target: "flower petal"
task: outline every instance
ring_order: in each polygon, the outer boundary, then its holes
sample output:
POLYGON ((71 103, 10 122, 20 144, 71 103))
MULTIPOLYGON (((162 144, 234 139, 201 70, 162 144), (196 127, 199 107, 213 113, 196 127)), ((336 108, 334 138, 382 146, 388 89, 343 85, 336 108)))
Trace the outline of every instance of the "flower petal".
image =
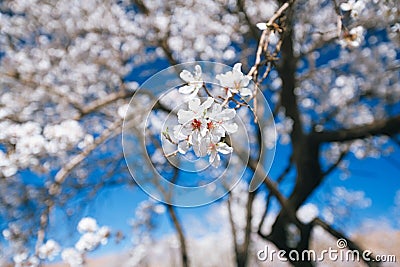
POLYGON ((207 99, 201 106, 203 110, 210 108, 211 106, 214 102, 214 98, 210 97, 207 98, 207 99))
MULTIPOLYGON (((220 157, 218 153, 214 153, 216 154, 212 161, 210 162, 214 168, 218 168, 220 164, 220 157)), ((210 158, 209 162, 211 160, 211 156, 210 158)))
POLYGON ((248 86, 249 83, 252 78, 251 77, 251 76, 246 75, 244 76, 243 76, 240 82, 241 87, 245 87, 248 86))
POLYGON ((216 145, 217 152, 218 151, 220 153, 225 154, 229 154, 233 152, 233 148, 227 145, 226 143, 221 142, 216 145))
POLYGON ((195 68, 195 77, 198 81, 201 77, 202 75, 202 70, 200 66, 201 65, 196 65, 195 68))
POLYGON ((182 131, 183 128, 182 125, 176 125, 175 127, 174 125, 173 131, 173 135, 175 138, 175 139, 179 140, 183 140, 187 138, 188 137, 184 135, 182 131))
POLYGON ((263 30, 267 29, 267 24, 265 23, 257 23, 256 25, 258 29, 263 30))
POLYGON ((241 69, 242 65, 242 63, 236 63, 233 68, 233 72, 234 71, 241 73, 242 73, 241 69))
POLYGON ((194 142, 193 147, 193 149, 197 157, 203 157, 207 155, 207 152, 208 142, 204 137, 203 139, 199 139, 199 141, 198 142, 194 142))
POLYGON ((199 113, 200 108, 200 104, 201 102, 199 98, 194 98, 190 100, 188 105, 190 110, 191 110, 197 113, 198 111, 199 113))
POLYGON ((223 128, 224 128, 226 132, 231 133, 235 133, 238 129, 238 125, 235 123, 225 123, 224 125, 223 123, 223 128))
POLYGON ((236 111, 233 109, 225 109, 222 111, 218 114, 217 113, 217 118, 221 120, 226 121, 234 118, 236 114, 236 111))
POLYGON ((188 71, 187 70, 183 70, 182 72, 181 70, 180 77, 180 78, 186 82, 190 82, 194 80, 194 78, 192 74, 188 71))
POLYGON ((182 154, 186 154, 186 153, 189 149, 190 148, 190 144, 186 141, 182 141, 184 142, 179 142, 178 147, 178 152, 182 154))
POLYGON ((244 97, 247 96, 251 96, 253 94, 252 90, 251 90, 248 88, 241 88, 240 93, 240 95, 244 97))
POLYGON ((352 9, 352 5, 348 3, 342 3, 341 5, 340 3, 340 8, 344 11, 348 11, 352 9))
POLYGON ((195 88, 195 86, 191 85, 186 85, 179 88, 179 93, 184 94, 188 94, 192 93, 195 88))
POLYGON ((178 122, 181 124, 185 124, 193 119, 194 115, 195 114, 191 111, 188 111, 184 110, 180 109, 177 114, 178 116, 178 122))

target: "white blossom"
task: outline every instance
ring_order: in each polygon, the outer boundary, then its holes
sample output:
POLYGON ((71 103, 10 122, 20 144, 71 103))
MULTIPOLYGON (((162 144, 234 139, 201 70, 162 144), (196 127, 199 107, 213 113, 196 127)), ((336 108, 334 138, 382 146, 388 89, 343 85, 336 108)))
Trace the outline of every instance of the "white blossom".
POLYGON ((78 224, 77 228, 79 232, 83 234, 83 233, 90 232, 94 232, 98 230, 98 226, 96 221, 94 218, 88 217, 84 217, 86 218, 82 218, 78 224))
MULTIPOLYGON (((210 108, 214 101, 215 100, 209 96, 202 104, 200 98, 195 98, 189 101, 188 106, 189 110, 182 110, 182 109, 178 111, 178 122, 181 124, 174 127, 174 135, 177 140, 187 142, 192 144, 196 147, 203 137, 204 138, 207 132, 207 124, 204 117, 206 113, 208 108, 210 108)), ((195 153, 199 156, 203 154, 199 150, 195 149, 195 153)), ((185 152, 184 148, 185 147, 181 146, 182 151, 185 152)))
POLYGON ((357 18, 362 11, 364 10, 366 5, 364 0, 350 0, 347 2, 341 3, 340 6, 341 10, 345 11, 349 11, 351 12, 350 15, 352 18, 357 18))
POLYGON ((219 153, 224 154, 230 154, 234 150, 225 143, 221 142, 217 143, 209 142, 207 149, 207 153, 209 154, 209 162, 213 165, 211 166, 218 167, 220 164, 220 157, 219 153))
POLYGON ((67 248, 63 250, 61 254, 61 258, 71 266, 69 267, 79 267, 83 266, 84 261, 82 253, 78 252, 76 249, 72 248, 67 248))
POLYGON ((44 259, 52 260, 58 255, 60 251, 60 247, 58 243, 55 241, 51 239, 44 244, 39 247, 39 258, 44 259))
POLYGON ((299 220, 305 224, 306 224, 310 223, 313 219, 317 217, 319 213, 318 207, 315 205, 311 203, 307 203, 309 204, 302 205, 298 210, 296 214, 299 220))
POLYGON ((181 71, 180 75, 181 79, 185 81, 188 84, 184 86, 179 88, 179 92, 182 94, 190 94, 188 98, 187 99, 189 100, 196 96, 199 90, 203 85, 202 74, 202 70, 200 66, 201 65, 196 65, 194 75, 188 71, 186 70, 181 71))
POLYGON ((88 233, 84 233, 75 245, 75 248, 79 251, 83 252, 87 251, 91 251, 98 247, 100 245, 101 241, 101 240, 98 234, 93 232, 86 232, 88 233))
POLYGON ((230 134, 236 132, 238 128, 237 124, 232 121, 236 114, 234 109, 223 108, 221 104, 215 103, 213 97, 208 97, 202 104, 200 98, 195 98, 189 101, 188 106, 189 110, 184 110, 182 109, 178 111, 178 122, 181 124, 174 126, 174 137, 179 140, 178 149, 180 153, 184 154, 192 147, 197 157, 202 157, 209 155, 209 161, 215 167, 219 166, 220 161, 220 157, 218 153, 227 154, 232 152, 232 148, 220 141, 221 138, 226 136, 226 132, 230 134))
POLYGON ((14 255, 13 258, 14 263, 17 265, 19 265, 28 259, 29 254, 25 251, 14 255))
POLYGON ((229 71, 224 74, 218 74, 216 77, 217 80, 219 80, 220 84, 224 89, 224 90, 228 90, 227 93, 228 97, 232 96, 232 94, 240 93, 239 94, 244 97, 246 96, 250 96, 254 93, 246 86, 248 86, 251 79, 251 77, 243 74, 241 70, 242 63, 236 63, 234 66, 232 71, 229 71))
POLYGON ((212 141, 217 142, 220 138, 225 137, 225 133, 231 134, 237 132, 238 128, 237 124, 231 121, 236 115, 236 110, 232 109, 223 108, 219 103, 214 103, 212 107, 208 109, 205 115, 207 123, 207 128, 209 132, 212 141))
POLYGON ((363 41, 364 39, 364 29, 362 26, 358 26, 354 28, 353 28, 348 32, 346 32, 344 33, 342 39, 338 42, 340 43, 342 47, 347 47, 352 48, 359 47, 363 41))
POLYGON ((263 30, 267 29, 267 23, 266 23, 260 22, 262 23, 257 23, 256 25, 258 29, 263 30))

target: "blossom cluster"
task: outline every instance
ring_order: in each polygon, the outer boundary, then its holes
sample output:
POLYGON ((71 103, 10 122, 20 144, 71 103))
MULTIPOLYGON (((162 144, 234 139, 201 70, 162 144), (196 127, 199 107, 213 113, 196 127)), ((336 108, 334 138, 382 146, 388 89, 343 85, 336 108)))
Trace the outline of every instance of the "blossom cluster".
POLYGON ((221 103, 210 94, 203 102, 198 95, 201 88, 207 89, 202 77, 202 71, 200 66, 196 64, 194 74, 184 69, 180 74, 181 79, 185 81, 185 85, 179 88, 179 92, 185 95, 189 95, 186 99, 188 109, 180 109, 177 114, 179 124, 173 127, 173 137, 177 141, 179 153, 186 154, 192 148, 197 157, 202 157, 209 156, 209 163, 216 168, 220 165, 221 159, 220 154, 230 154, 234 150, 224 141, 228 134, 234 134, 238 129, 238 125, 233 121, 236 115, 236 110, 228 107, 228 102, 237 95, 241 98, 254 94, 248 87, 251 78, 241 72, 241 63, 234 64, 233 70, 225 73, 216 75, 222 89, 220 98, 225 100, 221 103))
POLYGON ((84 262, 84 256, 86 252, 93 251, 101 245, 106 245, 111 232, 109 227, 105 226, 99 227, 96 220, 90 217, 84 217, 79 221, 77 228, 78 232, 82 234, 80 238, 74 247, 70 247, 63 249, 60 257, 72 267, 76 267, 83 266, 84 262))
MULTIPOLYGON (((61 258, 72 267, 78 267, 83 266, 84 262, 85 253, 92 251, 100 246, 106 244, 111 233, 109 227, 105 226, 99 227, 95 219, 90 217, 84 217, 79 221, 77 228, 78 232, 82 234, 75 246, 62 249, 61 245, 53 239, 49 239, 38 247, 37 253, 30 255, 28 248, 20 247, 19 252, 14 255, 13 259, 15 266, 29 266, 34 267, 41 266, 41 261, 52 261, 61 253, 61 258)), ((2 231, 3 237, 11 243, 18 242, 18 236, 21 231, 16 225, 10 225, 10 228, 2 231)), ((13 244, 18 246, 18 243, 13 244)))
MULTIPOLYGON (((343 47, 355 48, 360 46, 364 39, 364 28, 361 26, 357 26, 349 30, 345 29, 341 39, 339 40, 339 44, 343 47)), ((350 0, 347 2, 341 3, 340 6, 341 11, 345 12, 350 14, 350 18, 354 20, 358 19, 359 15, 362 13, 366 6, 365 0, 350 0)))

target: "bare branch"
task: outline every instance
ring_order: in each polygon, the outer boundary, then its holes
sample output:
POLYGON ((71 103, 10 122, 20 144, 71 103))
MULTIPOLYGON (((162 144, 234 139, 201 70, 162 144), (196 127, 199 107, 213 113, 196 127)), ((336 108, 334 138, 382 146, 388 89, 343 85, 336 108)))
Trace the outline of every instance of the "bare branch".
POLYGON ((349 141, 357 139, 362 139, 371 136, 383 135, 392 136, 400 132, 400 115, 385 120, 376 121, 370 124, 365 125, 356 127, 349 129, 342 129, 333 131, 313 132, 311 135, 313 139, 320 143, 331 142, 338 142, 349 141))
POLYGON ((322 176, 326 176, 328 175, 337 168, 344 158, 348 153, 348 150, 344 151, 340 154, 340 155, 336 162, 331 165, 327 170, 322 173, 322 176))
MULTIPOLYGON (((65 180, 71 171, 85 159, 90 153, 116 133, 116 130, 120 128, 122 124, 122 119, 115 122, 98 137, 97 137, 92 144, 85 148, 82 152, 71 159, 63 168, 59 170, 55 176, 55 182, 58 188, 65 180)), ((52 189, 57 189, 55 188, 50 188, 50 194, 52 195, 58 191, 58 190, 53 191, 52 189)))
MULTIPOLYGON (((321 219, 320 218, 316 218, 310 223, 314 226, 317 225, 321 227, 333 236, 339 239, 344 239, 347 241, 347 245, 349 249, 353 250, 357 250, 360 254, 362 254, 364 250, 356 243, 350 240, 345 234, 340 232, 336 230, 327 223, 321 219)), ((372 255, 370 256, 371 260, 372 261, 365 261, 366 264, 371 267, 379 266, 379 264, 376 260, 376 258, 372 255)))

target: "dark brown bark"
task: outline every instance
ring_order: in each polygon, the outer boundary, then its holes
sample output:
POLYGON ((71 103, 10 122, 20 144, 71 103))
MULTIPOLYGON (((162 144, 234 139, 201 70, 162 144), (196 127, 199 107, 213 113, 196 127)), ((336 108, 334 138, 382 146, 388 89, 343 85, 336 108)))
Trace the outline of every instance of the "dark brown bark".
MULTIPOLYGON (((296 97, 294 90, 296 86, 296 80, 295 76, 297 63, 293 48, 293 37, 292 22, 293 6, 286 11, 286 26, 281 51, 282 56, 278 69, 279 74, 282 81, 281 104, 285 109, 286 115, 293 120, 293 126, 291 136, 294 164, 296 168, 297 174, 295 186, 291 194, 288 199, 289 206, 295 211, 299 208, 320 183, 322 179, 321 170, 319 162, 319 145, 306 135, 304 134, 296 97)), ((300 240, 295 247, 289 247, 289 243, 287 230, 290 224, 294 224, 290 215, 283 208, 278 215, 268 239, 274 243, 279 248, 288 252, 293 249, 299 252, 308 249, 310 233, 312 227, 308 225, 298 224, 297 226, 300 233, 300 240)), ((296 266, 312 266, 312 262, 291 262, 296 266)))

